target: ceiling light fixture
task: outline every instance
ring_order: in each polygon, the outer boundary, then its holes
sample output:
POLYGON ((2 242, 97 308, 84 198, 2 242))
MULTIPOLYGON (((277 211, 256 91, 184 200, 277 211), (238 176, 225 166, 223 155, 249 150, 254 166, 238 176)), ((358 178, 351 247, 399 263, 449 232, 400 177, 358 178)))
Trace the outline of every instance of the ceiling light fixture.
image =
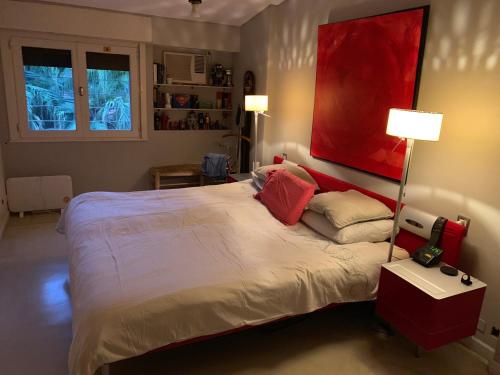
POLYGON ((201 6, 202 0, 188 0, 191 5, 192 5, 191 16, 195 18, 200 18, 199 8, 200 4, 201 6))

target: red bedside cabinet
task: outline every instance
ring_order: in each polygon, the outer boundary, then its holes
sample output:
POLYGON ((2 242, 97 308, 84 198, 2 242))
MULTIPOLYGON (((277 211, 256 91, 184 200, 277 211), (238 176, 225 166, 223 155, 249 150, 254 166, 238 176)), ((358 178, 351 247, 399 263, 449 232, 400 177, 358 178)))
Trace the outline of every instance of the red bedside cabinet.
POLYGON ((446 344, 474 335, 476 331, 483 299, 486 288, 486 284, 474 278, 472 286, 467 286, 461 283, 462 271, 458 276, 452 277, 441 273, 439 267, 426 268, 418 264, 411 259, 403 260, 382 265, 376 308, 376 313, 398 331, 426 350, 431 350, 446 344))

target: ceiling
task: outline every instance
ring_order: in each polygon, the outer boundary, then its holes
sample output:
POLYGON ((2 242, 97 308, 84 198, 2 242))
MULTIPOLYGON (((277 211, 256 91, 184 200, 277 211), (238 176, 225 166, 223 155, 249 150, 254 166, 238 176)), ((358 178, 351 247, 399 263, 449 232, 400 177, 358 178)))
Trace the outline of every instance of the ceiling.
POLYGON ((185 19, 198 21, 240 26, 271 4, 278 5, 285 0, 203 0, 202 4, 199 8, 201 17, 197 19, 191 17, 191 4, 186 0, 37 0, 40 2, 86 7, 153 16, 181 19, 185 19))

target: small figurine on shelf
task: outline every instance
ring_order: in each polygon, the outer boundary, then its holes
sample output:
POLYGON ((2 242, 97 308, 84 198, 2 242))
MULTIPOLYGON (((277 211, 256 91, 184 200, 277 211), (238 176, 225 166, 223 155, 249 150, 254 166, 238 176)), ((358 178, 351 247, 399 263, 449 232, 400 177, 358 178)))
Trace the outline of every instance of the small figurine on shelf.
POLYGON ((232 70, 230 69, 226 69, 225 72, 225 81, 224 86, 228 87, 232 87, 233 86, 232 79, 232 70))
POLYGON ((222 86, 224 82, 224 69, 222 64, 214 64, 214 65, 212 69, 212 75, 213 85, 216 86, 222 86))
POLYGON ((198 128, 199 130, 203 130, 204 128, 204 122, 205 120, 204 115, 203 113, 199 113, 198 116, 198 128))
POLYGON ((159 111, 155 111, 154 114, 154 130, 160 130, 161 128, 161 123, 159 111))
POLYGON ((158 107, 158 87, 156 86, 154 86, 153 91, 153 107, 156 108, 158 107))
POLYGON ((187 116, 187 120, 186 121, 187 125, 187 129, 191 130, 195 130, 196 129, 197 119, 196 113, 194 111, 190 111, 187 116))
POLYGON ((211 127, 211 119, 208 113, 209 112, 205 113, 204 128, 205 130, 209 130, 211 127))
POLYGON ((169 119, 169 118, 167 114, 165 113, 162 114, 161 123, 161 130, 168 130, 169 126, 168 127, 169 119))
POLYGON ((189 98, 190 98, 190 108, 196 109, 199 108, 199 96, 194 94, 191 94, 189 98))
POLYGON ((165 98, 164 108, 169 109, 173 108, 172 107, 171 103, 171 99, 172 99, 170 94, 168 93, 166 93, 165 98))

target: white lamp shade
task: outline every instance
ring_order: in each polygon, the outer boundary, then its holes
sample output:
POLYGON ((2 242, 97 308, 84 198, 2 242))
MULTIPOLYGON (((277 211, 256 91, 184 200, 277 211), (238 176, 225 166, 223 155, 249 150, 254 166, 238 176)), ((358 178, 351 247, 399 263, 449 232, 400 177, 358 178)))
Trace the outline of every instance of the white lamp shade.
POLYGON ((260 112, 264 112, 268 110, 268 96, 266 95, 246 95, 245 98, 245 110, 248 111, 260 112))
POLYGON ((411 110, 397 109, 390 109, 386 133, 389 135, 396 136, 402 138, 409 138, 417 140, 435 141, 439 140, 443 114, 411 110))

